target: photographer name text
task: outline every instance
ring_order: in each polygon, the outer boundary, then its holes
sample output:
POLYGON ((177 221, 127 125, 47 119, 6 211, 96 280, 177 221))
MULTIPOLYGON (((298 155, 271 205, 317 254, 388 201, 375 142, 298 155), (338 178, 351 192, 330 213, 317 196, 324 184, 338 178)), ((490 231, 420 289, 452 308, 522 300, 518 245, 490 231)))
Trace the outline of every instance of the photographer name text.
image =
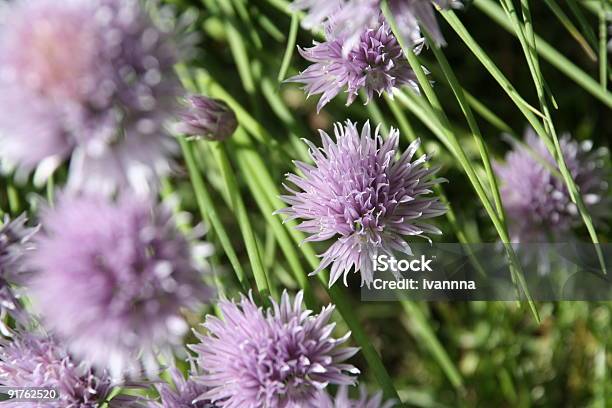
MULTIPOLYGON (((380 278, 375 278, 372 283, 375 290, 476 290, 476 283, 472 280, 434 280, 424 277, 420 278, 397 278, 393 280, 389 280, 380 278)), ((374 272, 391 272, 396 276, 400 276, 400 273, 411 272, 434 272, 432 263, 436 257, 428 259, 425 255, 421 255, 413 259, 397 259, 391 256, 385 255, 378 255, 372 259, 374 272)))

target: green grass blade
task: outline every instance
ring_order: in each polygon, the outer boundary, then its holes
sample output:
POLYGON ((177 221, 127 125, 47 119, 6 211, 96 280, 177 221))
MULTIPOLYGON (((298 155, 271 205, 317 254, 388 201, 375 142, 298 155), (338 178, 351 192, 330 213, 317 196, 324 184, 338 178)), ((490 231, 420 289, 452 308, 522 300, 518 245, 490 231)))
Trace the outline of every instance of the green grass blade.
POLYGON ((410 320, 413 333, 419 343, 429 351, 442 369, 453 386, 458 389, 463 389, 463 379, 459 371, 454 364, 435 334, 425 315, 417 303, 412 301, 404 300, 400 303, 410 320))
MULTIPOLYGON (((396 96, 400 102, 410 110, 436 135, 440 138, 444 138, 444 134, 450 131, 434 119, 435 115, 433 111, 418 100, 422 98, 420 98, 410 92, 402 93, 397 92, 396 96)), ((511 262, 510 268, 514 282, 519 285, 526 297, 530 309, 536 321, 540 321, 539 314, 532 299, 531 298, 527 287, 522 276, 520 264, 511 246, 505 245, 506 250, 511 262)), ((509 242, 509 238, 507 233, 499 221, 496 213, 488 201, 485 208, 491 219, 502 242, 505 244, 509 242)), ((478 194, 484 206, 486 197, 482 197, 483 191, 478 194)))
MULTIPOLYGON (((271 228, 299 286, 304 290, 306 303, 312 306, 316 305, 310 284, 307 278, 307 274, 301 264, 297 250, 283 226, 279 218, 272 213, 279 208, 275 208, 269 197, 274 197, 279 191, 267 191, 265 187, 260 183, 258 177, 246 177, 245 180, 262 214, 271 228)), ((253 174, 253 167, 257 167, 257 163, 259 157, 255 151, 246 147, 252 145, 250 138, 242 129, 238 129, 231 142, 234 149, 238 164, 243 174, 253 174)))
POLYGON ((582 31, 582 32, 588 41, 592 49, 597 47, 597 41, 596 36, 594 31, 583 12, 581 8, 577 4, 576 0, 567 0, 566 3, 570 9, 570 10, 578 22, 582 31))
MULTIPOLYGON (((526 108, 517 97, 517 93, 515 89, 498 68, 468 32, 465 27, 452 11, 443 11, 442 14, 449 24, 483 65, 506 92, 526 118, 535 131, 542 138, 550 152, 558 151, 558 146, 554 146, 549 136, 548 132, 531 111, 526 108)), ((605 272, 605 265, 602 261, 601 247, 599 248, 599 240, 593 224, 581 196, 577 193, 577 189, 570 175, 561 169, 572 199, 577 206, 593 243, 594 243, 603 269, 605 272)), ((477 4, 483 6, 496 8, 496 13, 503 13, 500 7, 490 3, 489 0, 477 0, 477 4)), ((538 48, 542 45, 535 36, 535 43, 538 48)), ((503 17, 503 21, 510 26, 513 25, 503 17)), ((601 92, 602 88, 597 83, 597 87, 601 92)), ((560 165, 563 165, 564 160, 560 160, 560 165)))
POLYGON ((607 44, 607 19, 606 6, 604 2, 602 2, 602 6, 599 12, 599 77, 601 86, 605 92, 607 89, 607 77, 608 79, 607 70, 608 65, 607 58, 608 51, 607 44))
POLYGON ((277 79, 279 83, 283 81, 286 77, 287 72, 289 68, 293 54, 296 44, 297 36, 299 25, 299 19, 298 15, 294 13, 291 18, 291 24, 289 34, 285 51, 282 61, 280 70, 278 74, 277 79))
POLYGON ((556 1, 557 0, 543 0, 549 8, 569 33, 577 42, 587 55, 592 61, 597 61, 597 56, 587 40, 580 31, 573 23, 556 1))
POLYGON ((590 216, 577 186, 566 164, 564 156, 545 97, 545 83, 539 66, 536 40, 532 25, 528 0, 521 0, 521 6, 523 22, 519 21, 511 0, 505 0, 508 14, 514 25, 518 37, 525 54, 536 89, 541 108, 546 116, 545 127, 546 134, 539 134, 547 146, 549 151, 556 161, 569 192, 573 202, 576 204, 593 242, 603 273, 606 274, 606 267, 599 243, 599 240, 590 216), (552 146, 548 139, 552 138, 552 146))
POLYGON ((230 240, 225 228, 221 222, 214 203, 205 185, 194 158, 192 143, 188 141, 183 137, 177 137, 179 141, 187 167, 199 210, 203 219, 213 228, 232 267, 243 290, 248 292, 250 285, 230 240))
POLYGON ((502 223, 505 225, 505 216, 498 185, 497 180, 492 168, 490 156, 479 127, 465 96, 462 88, 448 61, 441 50, 431 39, 426 32, 427 38, 433 52, 444 74, 454 93, 476 142, 481 158, 490 186, 497 211, 502 223))
MULTIPOLYGON (((537 35, 535 39, 538 53, 551 64, 587 91, 607 105, 608 107, 612 107, 612 94, 604 90, 597 81, 596 81, 554 48, 537 35)), ((517 35, 513 29, 512 24, 505 15, 503 10, 491 0, 475 0, 473 4, 501 26, 512 34, 517 35)), ((452 11, 442 11, 442 14, 451 26, 457 26, 458 19, 452 11)))
POLYGON ((239 187, 225 149, 225 145, 221 142, 212 142, 212 151, 219 166, 224 180, 226 184, 226 191, 230 199, 232 208, 236 216, 243 238, 257 288, 264 300, 270 295, 277 298, 277 294, 273 286, 271 286, 257 246, 257 241, 244 203, 240 193, 239 187))
MULTIPOLYGON (((458 221, 453 208, 440 184, 434 186, 434 193, 439 197, 441 202, 446 206, 447 210, 445 215, 455 235, 460 243, 465 244, 469 243, 458 221)), ((407 140, 409 144, 417 138, 415 133, 401 108, 398 103, 385 94, 384 97, 388 105, 399 125, 400 132, 407 140)), ((484 277, 486 274, 482 266, 478 260, 466 246, 466 249, 471 261, 478 272, 484 277)), ((416 153, 421 156, 426 152, 420 146, 416 153)))

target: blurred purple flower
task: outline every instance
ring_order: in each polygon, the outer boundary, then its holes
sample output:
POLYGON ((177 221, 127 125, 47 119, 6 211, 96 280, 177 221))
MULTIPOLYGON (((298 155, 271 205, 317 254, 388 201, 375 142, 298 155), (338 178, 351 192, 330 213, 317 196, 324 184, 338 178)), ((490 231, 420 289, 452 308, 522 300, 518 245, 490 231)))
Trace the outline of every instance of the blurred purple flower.
POLYGON ((74 0, 58 2, 53 0, 19 0, 3 6, 0 18, 0 155, 17 169, 19 177, 23 178, 36 168, 36 183, 42 183, 64 159, 72 155, 69 185, 73 188, 109 193, 128 186, 143 190, 155 185, 159 176, 168 172, 171 166, 170 156, 176 149, 175 142, 163 127, 178 110, 177 97, 184 94, 173 68, 179 57, 179 45, 172 34, 158 27, 141 8, 138 0, 74 0))
POLYGON ((236 116, 232 109, 223 101, 209 98, 202 95, 193 95, 186 98, 186 106, 179 116, 179 122, 175 124, 174 131, 181 134, 192 137, 203 137, 209 140, 221 141, 230 137, 235 131, 238 125, 236 116))
POLYGON ((333 399, 328 393, 323 391, 319 395, 317 403, 317 408, 391 408, 396 404, 391 400, 387 401, 383 403, 383 397, 382 392, 379 392, 370 398, 366 388, 362 386, 359 388, 360 394, 359 399, 351 399, 348 394, 348 387, 344 386, 339 387, 339 388, 335 398, 333 399))
MULTIPOLYGON (((572 202, 565 183, 561 177, 556 163, 543 142, 530 127, 525 134, 525 145, 515 143, 512 151, 507 154, 505 164, 496 164, 495 169, 501 181, 501 192, 504 207, 510 220, 509 227, 512 239, 517 242, 543 242, 562 237, 580 220, 576 207, 572 202)), ((590 213, 596 220, 609 215, 611 202, 608 192, 609 171, 606 167, 605 159, 607 152, 604 148, 592 152, 592 142, 588 141, 580 144, 571 140, 570 135, 563 135, 559 140, 567 167, 580 190, 584 201, 590 213)))
POLYGON ((0 331, 5 337, 9 335, 8 329, 4 323, 5 318, 8 314, 22 323, 26 321, 18 300, 18 296, 10 285, 23 283, 25 278, 24 275, 26 271, 24 261, 28 253, 34 249, 31 240, 38 228, 30 228, 25 226, 27 219, 25 213, 12 220, 5 216, 3 224, 0 228, 0 331))
POLYGON ((417 91, 416 76, 405 59, 401 48, 386 22, 382 18, 372 26, 362 31, 357 46, 350 51, 347 56, 343 55, 344 40, 328 38, 325 42, 317 43, 311 48, 299 49, 300 54, 307 60, 313 63, 307 69, 296 76, 289 78, 287 82, 303 83, 308 96, 322 94, 317 106, 318 111, 344 89, 348 92, 347 105, 352 104, 358 95, 359 90, 363 89, 369 101, 375 94, 381 95, 385 91, 392 97, 393 90, 404 84, 409 85, 417 91))
POLYGON ((85 365, 76 362, 70 357, 65 349, 58 344, 54 338, 25 332, 16 334, 12 341, 0 340, 0 385, 10 387, 36 387, 55 388, 59 396, 58 400, 42 404, 37 402, 25 402, 3 403, 2 406, 13 408, 38 408, 42 406, 49 408, 96 408, 108 396, 111 389, 111 380, 107 375, 95 373, 85 365))
POLYGON ((431 187, 445 180, 433 177, 438 168, 427 168, 428 156, 424 155, 413 161, 413 157, 420 145, 420 141, 414 141, 399 158, 399 131, 392 129, 387 140, 383 140, 377 127, 372 138, 369 122, 364 125, 360 133, 354 123, 347 121, 345 126, 339 123, 334 124, 336 143, 325 132, 319 131, 324 145, 320 149, 307 140, 314 166, 300 162, 295 163, 302 176, 290 173, 287 178, 298 190, 285 186, 291 194, 280 197, 290 206, 276 212, 288 215, 287 220, 303 219, 296 229, 311 234, 305 241, 323 241, 338 236, 337 240, 322 256, 322 262, 313 273, 317 273, 331 265, 330 287, 344 274, 345 286, 348 273, 352 268, 361 274, 361 282, 369 286, 373 279, 372 259, 381 251, 390 254, 395 250, 411 255, 410 245, 404 240, 407 235, 429 239, 425 234, 441 234, 440 230, 426 221, 431 218, 444 214, 447 208, 435 197, 431 197, 431 187))
POLYGON ((334 307, 330 305, 322 309, 320 315, 311 315, 312 311, 303 309, 302 303, 303 293, 299 292, 292 303, 288 294, 284 291, 280 304, 272 301, 272 308, 265 312, 256 306, 251 298, 242 297, 238 304, 223 300, 220 305, 224 320, 211 316, 207 317, 204 327, 209 331, 209 335, 196 334, 201 342, 190 347, 198 354, 196 362, 203 374, 193 378, 210 389, 202 396, 220 407, 247 407, 254 408, 275 407, 318 408, 316 401, 319 392, 329 384, 354 384, 353 374, 359 373, 356 368, 344 362, 357 352, 357 348, 341 347, 349 338, 350 332, 338 339, 331 337, 335 324, 329 323, 334 307))
POLYGON ((206 387, 202 386, 191 379, 186 380, 178 369, 174 368, 169 370, 174 386, 172 387, 164 382, 156 386, 161 399, 161 402, 149 402, 148 408, 211 408, 214 406, 206 401, 195 401, 206 391, 206 387))
POLYGON ((390 9, 396 21, 401 36, 407 40, 411 39, 415 41, 415 34, 419 32, 419 23, 429 33, 434 41, 438 46, 442 46, 446 44, 435 16, 434 8, 434 4, 443 9, 456 8, 461 7, 461 1, 457 0, 390 0, 389 5, 390 9))
MULTIPOLYGON (((303 10, 307 12, 306 17, 301 21, 305 29, 323 29, 329 32, 329 39, 343 39, 345 56, 357 45, 359 37, 364 30, 376 23, 381 4, 380 0, 294 0, 290 7, 294 10, 303 10)), ((442 9, 455 8, 461 7, 461 0, 389 0, 390 10, 396 21, 399 33, 407 44, 418 43, 421 39, 419 23, 431 34, 434 41, 439 45, 444 45, 445 43, 434 13, 434 3, 442 9)))
POLYGON ((192 257, 192 249, 187 240, 177 230, 175 221, 165 207, 151 205, 149 201, 124 195, 112 202, 99 196, 73 196, 65 195, 60 197, 55 208, 44 211, 41 218, 42 229, 35 240, 37 247, 29 262, 35 273, 31 283, 33 299, 45 322, 60 338, 66 341, 71 351, 100 367, 108 368, 115 377, 121 377, 126 371, 131 377, 143 367, 149 375, 156 375, 156 352, 168 350, 172 345, 180 344, 188 327, 181 315, 181 308, 191 308, 211 298, 211 290, 203 282, 203 273, 192 257))
MULTIPOLYGON (((322 29, 328 21, 330 17, 348 5, 357 5, 362 2, 358 0, 348 4, 346 0, 293 0, 289 7, 290 11, 305 11, 306 15, 301 21, 302 26, 307 29, 322 29)), ((366 0, 369 2, 379 0, 366 0)))

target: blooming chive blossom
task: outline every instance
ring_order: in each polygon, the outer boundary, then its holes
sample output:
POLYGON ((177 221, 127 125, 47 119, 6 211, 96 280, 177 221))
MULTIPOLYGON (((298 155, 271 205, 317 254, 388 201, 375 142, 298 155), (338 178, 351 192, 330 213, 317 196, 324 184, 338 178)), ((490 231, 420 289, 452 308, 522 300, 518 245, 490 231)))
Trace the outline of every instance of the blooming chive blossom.
POLYGON ((391 408, 396 404, 391 400, 387 401, 383 403, 383 396, 381 391, 371 397, 369 396, 365 387, 360 387, 359 389, 360 395, 358 399, 351 399, 348 394, 348 387, 343 386, 339 388, 335 398, 332 398, 327 392, 321 392, 318 398, 318 408, 391 408))
POLYGON ((344 362, 357 352, 356 348, 340 346, 348 340, 349 334, 337 339, 332 337, 333 323, 329 323, 334 307, 330 305, 322 309, 320 315, 312 315, 310 310, 303 309, 302 303, 303 293, 299 292, 293 302, 285 291, 279 304, 272 300, 272 308, 265 312, 256 306, 251 298, 243 297, 237 304, 226 300, 219 303, 224 320, 208 315, 204 326, 208 331, 208 335, 197 334, 200 344, 190 346, 198 354, 196 362, 203 374, 193 379, 210 389, 202 395, 219 407, 238 407, 259 408, 272 407, 317 408, 317 395, 329 384, 354 384, 353 374, 359 373, 356 368, 344 362))
POLYGON ((10 315, 14 318, 21 321, 24 316, 22 312, 16 295, 10 285, 23 283, 26 270, 24 265, 24 261, 27 255, 33 248, 30 240, 38 229, 26 227, 26 216, 25 213, 11 221, 6 215, 3 224, 0 228, 0 330, 5 336, 9 335, 7 327, 3 324, 5 316, 10 315))
POLYGON ((186 380, 178 369, 174 368, 170 370, 170 375, 175 387, 172 387, 165 383, 160 384, 156 386, 160 397, 160 402, 151 402, 146 406, 149 408, 185 408, 189 407, 198 408, 213 408, 211 404, 202 400, 198 400, 201 395, 206 391, 206 387, 202 386, 191 379, 186 380))
MULTIPOLYGON (((507 154, 505 164, 496 164, 495 169, 501 181, 501 193, 504 206, 510 220, 509 226, 513 240, 527 242, 542 241, 563 237, 580 218, 555 161, 547 149, 544 143, 530 128, 525 135, 525 145, 516 144, 513 150, 507 154)), ((607 152, 603 149, 593 151, 591 142, 578 143, 571 140, 570 135, 563 135, 559 141, 567 167, 580 191, 589 213, 597 219, 609 215, 610 200, 608 190, 609 171, 605 168, 605 159, 607 152)))
POLYGON ((110 193, 128 186, 142 190, 155 185, 159 176, 169 172, 171 155, 176 149, 175 143, 163 126, 178 110, 177 97, 184 94, 173 68, 179 57, 179 47, 172 34, 157 27, 141 8, 138 0, 71 0, 58 2, 51 0, 19 0, 3 6, 0 19, 0 156, 14 165, 22 178, 37 168, 36 180, 41 183, 64 159, 71 157, 69 184, 71 188, 110 193))
POLYGON ((0 341, 0 385, 8 387, 39 387, 52 388, 57 391, 58 399, 53 401, 46 401, 43 405, 39 402, 25 402, 3 403, 2 406, 13 408, 37 408, 43 406, 47 408, 94 408, 99 406, 108 396, 111 389, 111 380, 106 374, 99 375, 86 366, 75 362, 67 352, 54 338, 26 332, 17 333, 13 340, 9 342, 4 340, 0 341))
POLYGON ((300 54, 307 60, 313 63, 307 69, 296 76, 289 78, 288 82, 302 83, 308 96, 322 94, 317 106, 318 111, 344 89, 348 92, 347 105, 351 104, 357 97, 360 90, 364 90, 369 101, 375 94, 381 95, 384 91, 391 95, 393 90, 404 84, 408 84, 417 91, 416 76, 405 59, 401 48, 397 40, 392 34, 388 24, 381 18, 376 24, 364 30, 359 38, 358 45, 349 52, 348 56, 343 55, 344 39, 330 39, 306 49, 299 49, 300 54))
POLYGON ((220 141, 229 138, 235 131, 237 127, 237 119, 235 114, 231 108, 223 101, 213 99, 200 95, 192 95, 186 99, 186 106, 181 113, 179 117, 180 121, 174 127, 175 132, 192 137, 203 137, 209 140, 215 140, 220 141))
POLYGON ((63 195, 54 208, 43 212, 41 222, 44 227, 35 240, 37 247, 29 263, 35 273, 31 283, 33 299, 45 322, 67 344, 72 352, 100 367, 108 368, 115 377, 121 377, 125 371, 131 375, 142 367, 152 376, 157 367, 155 352, 168 350, 172 345, 179 344, 187 329, 187 324, 181 316, 181 308, 194 307, 210 298, 212 292, 202 281, 202 273, 192 256, 192 249, 187 240, 177 231, 175 221, 164 207, 152 206, 149 201, 131 196, 122 196, 115 202, 96 196, 73 196, 63 195))
POLYGON ((322 149, 307 141, 314 164, 295 162, 301 175, 289 174, 287 180, 298 188, 286 187, 291 194, 280 197, 290 206, 277 212, 288 216, 288 220, 303 219, 297 228, 311 235, 305 241, 321 241, 336 238, 335 242, 322 256, 322 261, 313 274, 331 266, 330 287, 344 274, 345 286, 348 273, 352 269, 361 274, 361 282, 369 286, 373 279, 372 259, 380 252, 389 253, 398 251, 411 255, 410 245, 404 239, 411 236, 427 238, 425 234, 440 234, 441 230, 427 223, 429 219, 443 214, 446 210, 436 197, 429 196, 432 187, 444 180, 433 177, 438 168, 426 166, 429 158, 425 154, 413 161, 414 156, 419 146, 419 141, 413 142, 399 158, 399 131, 392 129, 387 140, 383 140, 377 127, 373 136, 368 121, 363 127, 360 133, 355 124, 347 120, 345 127, 339 123, 335 124, 335 143, 325 132, 320 131, 323 143, 322 149))

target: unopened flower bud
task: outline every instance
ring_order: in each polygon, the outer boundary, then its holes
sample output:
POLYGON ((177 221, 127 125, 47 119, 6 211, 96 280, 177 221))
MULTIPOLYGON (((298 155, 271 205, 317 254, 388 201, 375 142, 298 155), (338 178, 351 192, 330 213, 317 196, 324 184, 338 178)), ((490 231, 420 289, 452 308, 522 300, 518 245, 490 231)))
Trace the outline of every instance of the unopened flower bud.
POLYGON ((192 137, 202 137, 209 140, 221 141, 230 137, 235 131, 237 127, 237 121, 235 113, 225 102, 200 95, 193 95, 186 98, 186 107, 180 116, 180 120, 176 125, 175 130, 179 133, 192 137))

